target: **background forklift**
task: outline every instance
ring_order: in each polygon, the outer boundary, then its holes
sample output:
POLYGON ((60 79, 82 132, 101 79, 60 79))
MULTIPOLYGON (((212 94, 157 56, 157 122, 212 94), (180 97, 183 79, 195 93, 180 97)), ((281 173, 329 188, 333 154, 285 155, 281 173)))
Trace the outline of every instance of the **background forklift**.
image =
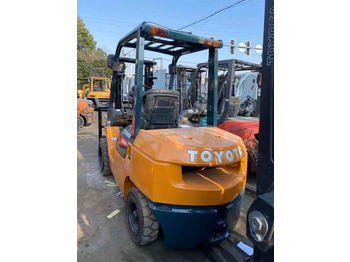
MULTIPOLYGON (((245 144, 248 154, 248 172, 249 170, 247 188, 255 193, 256 187, 256 176, 258 160, 258 153, 259 117, 247 117, 237 116, 241 108, 240 98, 235 90, 237 86, 237 82, 235 85, 236 72, 242 72, 246 71, 253 72, 257 72, 261 81, 261 65, 240 60, 234 59, 222 60, 218 62, 218 71, 221 73, 218 82, 218 127, 241 137, 245 144)), ((206 109, 207 105, 206 98, 207 86, 202 84, 201 75, 206 73, 208 69, 208 63, 199 63, 196 70, 192 73, 189 87, 187 91, 187 95, 184 100, 185 109, 182 113, 185 119, 184 124, 206 126, 207 119, 206 116, 206 109)), ((185 90, 187 78, 182 77, 178 77, 178 86, 185 90)), ((257 88, 260 92, 260 81, 258 81, 258 85, 251 88, 257 88)), ((259 112, 258 107, 256 109, 257 115, 259 112)))
POLYGON ((110 94, 110 80, 109 78, 105 76, 103 68, 92 68, 90 72, 89 79, 89 89, 87 93, 87 99, 92 101, 94 106, 92 107, 97 108, 98 103, 99 104, 104 107, 107 107, 108 105, 110 94))
MULTIPOLYGON (((245 144, 248 154, 248 171, 249 171, 246 188, 254 192, 256 191, 256 176, 258 163, 259 133, 259 117, 250 117, 240 113, 246 111, 248 106, 253 103, 256 103, 255 111, 253 115, 259 116, 259 110, 261 86, 261 65, 237 59, 232 59, 228 60, 219 61, 219 67, 224 73, 218 87, 218 104, 219 112, 218 127, 241 137, 245 144), (238 83, 236 80, 236 72, 245 72, 246 71, 258 73, 257 86, 252 85, 251 89, 255 88, 258 95, 255 102, 249 95, 242 105, 240 95, 237 91, 238 83)), ((198 65, 198 71, 208 66, 206 62, 198 65)), ((206 117, 201 120, 200 126, 205 126, 206 122, 206 117)), ((192 85, 196 90, 201 88, 197 85, 192 85)), ((193 78, 192 82, 197 83, 193 78)))
MULTIPOLYGON (((201 83, 202 79, 202 75, 201 74, 197 74, 195 78, 194 77, 195 72, 196 74, 197 67, 188 66, 184 65, 180 65, 176 67, 176 82, 177 90, 180 94, 180 111, 182 111, 186 109, 191 107, 191 103, 193 103, 196 101, 189 101, 187 98, 187 93, 190 88, 191 84, 191 80, 194 78, 194 81, 201 83)), ((171 63, 169 66, 169 72, 171 72, 171 63)))
MULTIPOLYGON (((261 65, 236 59, 231 59, 227 60, 222 60, 218 62, 218 69, 220 72, 218 79, 218 112, 220 116, 218 124, 221 124, 228 117, 236 117, 242 111, 242 107, 240 93, 235 90, 238 86, 236 82, 236 73, 245 71, 254 72, 258 72, 258 79, 261 79, 261 65)), ((187 92, 187 97, 186 97, 191 108, 195 108, 198 101, 206 105, 206 96, 207 88, 206 81, 204 85, 197 79, 201 79, 200 75, 207 72, 208 68, 208 63, 202 63, 197 65, 197 68, 192 77, 190 87, 187 92)), ((252 85, 250 89, 255 90, 259 95, 260 81, 258 81, 256 85, 252 85)), ((258 108, 256 109, 254 116, 259 116, 258 108)), ((207 119, 203 119, 203 123, 204 125, 207 119)))
POLYGON ((218 48, 222 48, 222 41, 199 37, 189 33, 160 27, 144 22, 119 41, 115 54, 108 56, 108 65, 113 71, 110 101, 108 107, 107 125, 102 130, 101 108, 99 108, 99 155, 101 171, 107 176, 111 171, 126 200, 127 224, 131 239, 138 245, 146 244, 156 239, 161 227, 166 245, 176 247, 195 247, 199 244, 206 245, 214 245, 228 236, 228 225, 238 220, 241 201, 246 180, 247 154, 241 138, 217 128, 217 68, 218 48), (180 56, 204 50, 209 51, 208 96, 208 128, 182 128, 178 125, 180 92, 173 90, 176 64, 180 56), (152 90, 152 80, 147 76, 147 66, 144 61, 145 50, 166 54, 173 56, 170 84, 170 90, 152 90), (125 58, 120 57, 122 47, 136 48, 135 73, 135 83, 132 108, 123 107, 122 81, 125 76, 125 58))

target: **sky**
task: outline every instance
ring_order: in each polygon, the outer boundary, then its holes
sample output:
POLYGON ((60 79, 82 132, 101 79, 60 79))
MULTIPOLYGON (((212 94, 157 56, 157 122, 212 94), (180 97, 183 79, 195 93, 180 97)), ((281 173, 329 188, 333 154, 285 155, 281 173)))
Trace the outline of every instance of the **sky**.
MULTIPOLYGON (((77 14, 83 21, 97 43, 97 47, 104 49, 108 54, 115 53, 115 49, 119 40, 144 21, 154 22, 172 29, 178 29, 204 17, 214 12, 237 2, 239 0, 210 0, 203 0, 199 1, 183 0, 164 1, 158 0, 147 1, 137 0, 77 0, 77 14)), ((229 44, 231 39, 235 39, 237 44, 241 42, 251 41, 251 46, 255 47, 258 44, 263 44, 264 0, 248 0, 232 8, 219 13, 212 17, 204 21, 182 30, 207 38, 213 36, 217 39, 221 39, 224 44, 229 44)), ((219 50, 219 60, 234 58, 257 63, 261 63, 261 55, 252 50, 250 57, 236 49, 234 55, 230 53, 230 47, 224 47, 219 50)), ((190 65, 194 66, 199 63, 208 61, 208 52, 202 51, 192 54, 186 55, 180 58, 178 64, 190 65)), ((146 59, 164 57, 164 67, 170 62, 171 57, 157 53, 152 52, 148 52, 144 54, 146 59)))

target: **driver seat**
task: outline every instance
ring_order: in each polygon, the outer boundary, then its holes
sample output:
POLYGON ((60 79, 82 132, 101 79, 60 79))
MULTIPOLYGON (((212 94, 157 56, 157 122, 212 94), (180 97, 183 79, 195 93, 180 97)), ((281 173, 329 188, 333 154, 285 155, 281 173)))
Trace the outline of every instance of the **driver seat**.
POLYGON ((156 129, 177 128, 177 121, 179 114, 179 99, 180 95, 179 92, 172 90, 164 90, 152 89, 145 92, 142 97, 141 116, 140 129, 156 129))

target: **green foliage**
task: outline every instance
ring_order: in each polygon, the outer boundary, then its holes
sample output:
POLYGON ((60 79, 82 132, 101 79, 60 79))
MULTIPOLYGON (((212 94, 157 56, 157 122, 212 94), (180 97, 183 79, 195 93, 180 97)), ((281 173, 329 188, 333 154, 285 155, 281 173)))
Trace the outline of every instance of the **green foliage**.
POLYGON ((82 85, 88 83, 88 78, 91 68, 95 67, 104 68, 104 72, 108 78, 112 76, 112 72, 107 66, 107 54, 103 49, 99 48, 96 49, 96 43, 93 38, 93 37, 87 29, 84 24, 82 20, 78 17, 77 24, 78 24, 77 29, 77 80, 78 88, 81 88, 82 85))
POLYGON ((93 37, 87 29, 81 18, 78 17, 77 20, 77 49, 85 51, 94 50, 96 49, 96 43, 93 38, 93 37))

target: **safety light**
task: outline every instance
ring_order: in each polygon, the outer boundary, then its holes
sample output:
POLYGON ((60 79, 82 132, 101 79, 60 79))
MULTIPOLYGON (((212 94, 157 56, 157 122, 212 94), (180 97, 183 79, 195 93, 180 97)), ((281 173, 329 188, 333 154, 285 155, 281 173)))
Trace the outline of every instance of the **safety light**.
POLYGON ((262 75, 260 72, 258 75, 258 85, 262 85, 262 75))
POLYGON ((204 44, 210 46, 218 48, 220 46, 220 42, 216 40, 211 39, 207 39, 207 37, 204 42, 204 44))
POLYGON ((131 136, 134 137, 135 123, 135 119, 133 114, 132 121, 131 136))
POLYGON ((168 34, 168 30, 166 30, 166 29, 153 26, 150 26, 149 33, 155 35, 161 36, 162 37, 166 37, 168 34))
POLYGON ((120 146, 124 148, 126 148, 128 144, 127 140, 120 134, 119 135, 117 141, 120 146))

